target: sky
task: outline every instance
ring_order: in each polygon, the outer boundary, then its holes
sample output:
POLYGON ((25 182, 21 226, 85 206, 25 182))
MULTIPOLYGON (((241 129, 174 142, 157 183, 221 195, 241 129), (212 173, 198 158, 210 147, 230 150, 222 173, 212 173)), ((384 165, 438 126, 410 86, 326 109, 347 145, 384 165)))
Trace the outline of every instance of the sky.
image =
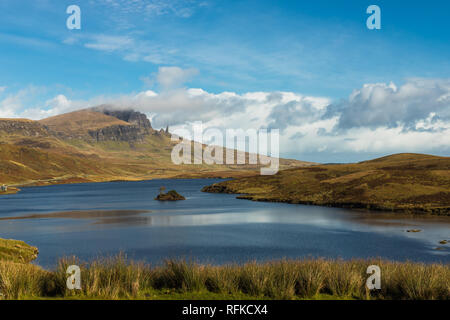
POLYGON ((194 121, 202 121, 205 127, 254 129, 267 128, 280 130, 280 151, 282 157, 321 162, 354 162, 400 152, 426 153, 450 156, 450 2, 445 0, 413 1, 391 0, 300 1, 278 0, 82 0, 1 0, 0 5, 0 117, 39 119, 104 103, 134 108, 149 115, 154 127, 186 128, 194 121), (369 30, 366 25, 368 6, 374 4, 381 8, 381 30, 369 30), (66 8, 77 4, 81 10, 81 29, 68 30, 66 8))

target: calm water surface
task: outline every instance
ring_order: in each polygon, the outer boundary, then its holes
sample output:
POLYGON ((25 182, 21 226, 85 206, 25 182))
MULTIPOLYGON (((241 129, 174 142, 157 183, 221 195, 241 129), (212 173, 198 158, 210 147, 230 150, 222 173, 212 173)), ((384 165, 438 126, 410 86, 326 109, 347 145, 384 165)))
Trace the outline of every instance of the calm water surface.
POLYGON ((45 267, 53 267, 60 256, 75 255, 84 260, 125 251, 130 258, 158 264, 167 258, 186 258, 202 262, 217 264, 255 260, 263 261, 272 259, 305 257, 352 258, 381 257, 399 261, 450 262, 450 246, 438 244, 442 240, 450 240, 450 217, 419 218, 410 216, 354 211, 343 209, 238 200, 235 195, 201 193, 201 187, 220 181, 212 179, 195 180, 163 180, 64 185, 24 188, 19 194, 0 197, 0 237, 23 240, 39 248, 40 253, 36 263, 45 267), (153 200, 160 186, 176 190, 186 197, 186 201, 161 203, 153 200), (420 233, 407 233, 408 229, 422 229, 420 233))

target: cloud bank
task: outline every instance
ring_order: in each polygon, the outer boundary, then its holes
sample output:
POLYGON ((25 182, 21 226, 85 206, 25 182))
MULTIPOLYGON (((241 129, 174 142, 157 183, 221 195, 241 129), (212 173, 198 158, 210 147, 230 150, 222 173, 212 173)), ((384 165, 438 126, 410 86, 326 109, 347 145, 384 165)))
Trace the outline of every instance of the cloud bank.
POLYGON ((183 84, 199 72, 195 69, 183 69, 176 67, 161 67, 157 73, 142 80, 158 88, 112 97, 97 96, 89 100, 72 100, 61 93, 45 101, 42 107, 26 108, 26 102, 39 93, 39 88, 32 87, 14 92, 3 86, 0 92, 0 117, 25 117, 37 119, 101 104, 109 104, 119 108, 133 108, 145 113, 150 117, 154 128, 160 128, 169 125, 172 129, 189 128, 192 122, 202 121, 205 128, 212 127, 222 129, 249 129, 272 128, 281 130, 280 150, 281 156, 289 156, 301 159, 329 162, 329 159, 341 159, 335 155, 353 155, 352 159, 368 159, 367 155, 403 152, 419 152, 450 156, 450 79, 409 79, 399 86, 393 83, 366 84, 352 92, 348 98, 335 102, 326 97, 309 96, 291 92, 259 92, 237 93, 233 92, 211 93, 199 88, 183 87, 183 84))
POLYGON ((418 124, 427 119, 435 123, 440 120, 447 121, 450 119, 450 79, 410 79, 404 85, 397 87, 394 83, 386 84, 382 83, 374 84, 366 84, 360 89, 354 91, 349 98, 329 107, 327 113, 328 116, 339 115, 339 120, 338 127, 342 129, 359 128, 363 127, 375 129, 381 127, 394 128, 402 126, 407 130, 412 130, 417 129, 418 124))

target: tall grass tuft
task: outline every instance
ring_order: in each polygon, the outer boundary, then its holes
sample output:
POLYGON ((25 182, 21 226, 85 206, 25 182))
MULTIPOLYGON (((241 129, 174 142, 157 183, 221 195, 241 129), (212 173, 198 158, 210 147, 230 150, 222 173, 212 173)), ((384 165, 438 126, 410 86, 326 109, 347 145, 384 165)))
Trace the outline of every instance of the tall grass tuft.
POLYGON ((241 265, 234 264, 221 266, 203 265, 183 260, 167 260, 163 266, 152 267, 142 263, 128 261, 125 255, 121 254, 115 257, 97 259, 86 264, 74 257, 62 258, 54 271, 47 271, 35 265, 0 261, 0 299, 70 298, 79 299, 137 299, 148 298, 159 294, 166 298, 176 293, 178 297, 189 296, 193 293, 206 293, 207 298, 218 294, 221 298, 234 297, 280 299, 315 299, 326 294, 336 298, 371 299, 450 299, 450 266, 446 264, 424 264, 407 262, 403 263, 380 260, 353 260, 349 261, 316 259, 300 260, 285 260, 262 263, 252 262, 241 265), (366 271, 369 265, 378 265, 381 269, 381 290, 369 291, 366 287, 367 276, 366 271), (70 265, 78 265, 81 270, 81 290, 68 290, 65 284, 69 275, 65 272, 70 265))
POLYGON ((252 262, 236 268, 235 270, 238 276, 238 288, 244 293, 253 296, 257 297, 263 295, 265 291, 266 285, 269 279, 268 264, 263 264, 261 265, 255 262, 252 262))
POLYGON ((325 284, 325 292, 335 296, 339 296, 360 298, 362 293, 362 289, 364 285, 364 278, 362 277, 360 269, 357 261, 350 262, 340 261, 336 261, 335 263, 329 264, 326 271, 325 284))
POLYGON ((386 295, 395 299, 422 300, 439 299, 450 299, 450 272, 448 266, 436 265, 430 265, 407 263, 402 265, 396 265, 396 278, 389 278, 390 283, 386 283, 386 295))
POLYGON ((267 269, 266 271, 268 274, 265 291, 265 295, 273 299, 289 300, 295 298, 296 290, 296 284, 298 280, 298 269, 295 264, 289 261, 283 260, 279 262, 274 262, 267 265, 267 269))
POLYGON ((192 262, 182 261, 167 260, 164 267, 156 269, 153 274, 152 282, 155 288, 160 289, 165 288, 176 289, 185 292, 199 290, 204 287, 204 278, 202 275, 206 267, 200 266, 192 262))
POLYGON ((95 297, 107 299, 122 299, 137 298, 140 290, 149 286, 150 276, 151 270, 142 263, 128 262, 125 255, 120 254, 115 257, 101 258, 92 262, 88 265, 80 262, 74 257, 70 258, 64 258, 60 260, 55 274, 55 278, 56 286, 64 297, 68 297, 81 295, 88 297, 95 297), (82 282, 82 290, 67 290, 66 283, 67 276, 66 271, 69 265, 77 265, 81 268, 82 282))
POLYGON ((327 272, 330 268, 330 264, 328 261, 321 259, 317 260, 312 260, 298 261, 292 262, 297 266, 298 274, 297 272, 296 291, 296 295, 302 298, 312 298, 318 295, 324 287, 325 283, 325 280, 327 276, 327 272))
POLYGON ((10 262, 0 261, 0 298, 7 299, 21 299, 41 296, 45 296, 48 292, 46 284, 47 284, 51 277, 51 273, 31 264, 25 264, 10 262))
POLYGON ((231 294, 239 292, 239 277, 236 271, 238 267, 234 265, 227 265, 223 266, 211 266, 205 269, 205 288, 209 291, 214 293, 231 294))

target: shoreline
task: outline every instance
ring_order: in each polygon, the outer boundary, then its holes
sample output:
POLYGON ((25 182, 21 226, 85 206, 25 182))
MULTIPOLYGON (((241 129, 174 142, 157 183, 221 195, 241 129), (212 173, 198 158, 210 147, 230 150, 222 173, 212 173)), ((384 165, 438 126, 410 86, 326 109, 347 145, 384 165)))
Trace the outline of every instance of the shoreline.
POLYGON ((7 195, 16 194, 20 192, 21 190, 21 189, 13 187, 9 187, 7 191, 4 191, 0 192, 0 196, 3 195, 7 195))
POLYGON ((401 212, 409 214, 424 214, 450 216, 450 176, 448 175, 450 167, 450 158, 416 154, 395 154, 385 157, 357 163, 345 164, 323 165, 280 171, 277 175, 240 178, 230 181, 217 183, 202 189, 206 192, 237 194, 239 199, 244 199, 256 201, 277 202, 380 211, 393 212, 401 212))
POLYGON ((317 203, 309 201, 287 200, 278 199, 262 198, 254 198, 253 196, 244 194, 236 193, 231 194, 241 194, 235 198, 237 199, 248 200, 258 202, 265 202, 280 203, 295 204, 315 206, 358 210, 360 212, 377 212, 396 213, 400 213, 421 216, 429 216, 429 215, 445 217, 448 216, 450 217, 450 208, 437 208, 415 208, 409 209, 384 207, 376 204, 354 203, 317 203))
POLYGON ((106 179, 90 180, 86 178, 78 177, 74 177, 66 178, 62 177, 53 179, 45 180, 39 180, 20 183, 15 183, 8 185, 8 192, 0 192, 0 196, 19 193, 22 190, 19 188, 39 187, 59 185, 87 184, 106 183, 134 182, 150 181, 157 180, 178 180, 201 179, 220 179, 224 180, 229 179, 237 179, 230 176, 215 176, 211 175, 205 176, 201 176, 178 175, 173 176, 163 177, 152 177, 121 179, 113 178, 115 179, 106 179))
POLYGON ((247 193, 243 193, 232 189, 227 186, 214 184, 212 185, 203 187, 201 192, 212 193, 235 194, 237 199, 254 201, 257 202, 265 202, 280 203, 295 204, 316 206, 337 208, 350 209, 368 212, 376 212, 399 213, 413 215, 428 216, 432 215, 435 216, 450 217, 450 207, 437 207, 433 208, 425 207, 414 207, 410 208, 394 207, 388 207, 374 203, 370 203, 354 202, 350 203, 340 202, 326 202, 304 201, 297 199, 288 199, 274 198, 260 197, 257 195, 247 193))
MULTIPOLYGON (((259 198, 255 195, 237 192, 226 186, 218 186, 214 184, 206 186, 201 189, 202 192, 211 193, 235 194, 237 199, 248 200, 258 202, 266 202, 279 203, 296 204, 316 206, 338 208, 351 209, 369 212, 377 212, 400 213, 423 216, 431 215, 436 216, 450 217, 450 207, 438 208, 397 208, 387 207, 372 203, 369 204, 356 202, 354 203, 319 203, 311 201, 305 201, 289 199, 280 199, 263 197, 259 198)), ((64 180, 59 178, 53 180, 37 181, 19 184, 15 184, 11 187, 9 187, 7 192, 0 192, 0 196, 5 195, 17 194, 22 190, 19 188, 36 187, 58 185, 66 185, 90 183, 109 183, 132 182, 137 182, 157 180, 170 180, 197 179, 224 179, 237 180, 237 178, 229 177, 198 177, 177 176, 164 178, 160 177, 154 178, 132 179, 125 179, 101 180, 97 181, 89 180, 80 181, 73 178, 64 180), (73 182, 67 182, 72 179, 73 182)))

